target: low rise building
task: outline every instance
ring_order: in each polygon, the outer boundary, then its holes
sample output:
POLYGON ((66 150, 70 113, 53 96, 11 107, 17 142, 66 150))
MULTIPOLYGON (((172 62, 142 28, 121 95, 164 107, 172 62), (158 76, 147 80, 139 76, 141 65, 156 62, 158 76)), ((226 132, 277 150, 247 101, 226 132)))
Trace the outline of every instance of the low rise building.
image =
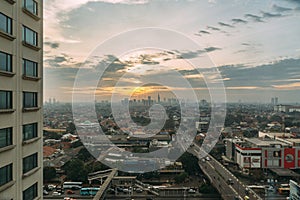
POLYGON ((285 139, 274 137, 275 138, 265 137, 263 138, 250 138, 227 140, 226 143, 226 157, 232 160, 234 160, 243 171, 249 171, 249 169, 260 168, 266 168, 270 169, 274 168, 293 169, 300 168, 300 139, 285 139))

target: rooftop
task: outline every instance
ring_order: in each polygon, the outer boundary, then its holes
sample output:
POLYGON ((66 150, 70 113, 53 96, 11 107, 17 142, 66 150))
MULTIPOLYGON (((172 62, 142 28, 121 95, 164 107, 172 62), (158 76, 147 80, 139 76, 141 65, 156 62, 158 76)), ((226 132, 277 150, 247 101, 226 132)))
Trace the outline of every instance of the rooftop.
POLYGON ((249 142, 250 143, 251 143, 252 148, 253 146, 258 147, 266 147, 279 145, 282 146, 289 146, 288 144, 281 141, 276 140, 272 139, 255 138, 245 138, 245 141, 249 142))

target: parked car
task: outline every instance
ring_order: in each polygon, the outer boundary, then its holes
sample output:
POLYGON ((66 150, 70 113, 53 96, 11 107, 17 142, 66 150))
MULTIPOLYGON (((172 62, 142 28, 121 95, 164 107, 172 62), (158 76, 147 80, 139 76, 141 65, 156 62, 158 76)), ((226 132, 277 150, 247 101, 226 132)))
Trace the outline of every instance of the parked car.
POLYGON ((196 190, 195 190, 191 188, 188 190, 188 193, 194 194, 195 192, 196 194, 196 190))
POLYGON ((48 184, 50 185, 47 185, 46 189, 47 187, 49 191, 51 191, 56 188, 56 186, 52 184, 48 184))
POLYGON ((122 192, 126 193, 130 193, 130 190, 126 188, 122 190, 124 191, 122 192))
POLYGON ((49 192, 47 190, 43 190, 43 195, 49 195, 49 192))
POLYGON ((60 196, 61 194, 62 193, 56 191, 51 194, 54 196, 60 196))
POLYGON ((137 188, 136 191, 138 193, 142 193, 143 191, 143 189, 139 188, 137 188))

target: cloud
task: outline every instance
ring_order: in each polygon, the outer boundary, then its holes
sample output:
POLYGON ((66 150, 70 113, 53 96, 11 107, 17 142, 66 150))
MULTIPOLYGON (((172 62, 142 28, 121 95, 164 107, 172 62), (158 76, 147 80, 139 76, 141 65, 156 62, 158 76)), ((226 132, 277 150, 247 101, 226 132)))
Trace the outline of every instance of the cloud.
POLYGON ((272 8, 274 11, 279 12, 285 12, 293 10, 292 8, 288 8, 279 6, 275 4, 274 4, 272 8))
POLYGON ((241 23, 246 24, 247 22, 247 21, 242 19, 236 18, 232 19, 231 21, 236 24, 239 23, 241 23))
POLYGON ((294 83, 287 84, 277 85, 272 85, 274 88, 282 90, 299 90, 300 88, 300 82, 296 82, 294 83))
POLYGON ((284 16, 283 15, 279 13, 275 13, 263 12, 264 11, 261 12, 264 18, 276 18, 284 16))
POLYGON ((271 87, 274 85, 279 85, 283 84, 285 85, 293 83, 298 82, 290 78, 299 79, 300 75, 299 67, 300 59, 286 59, 282 60, 273 63, 252 67, 247 67, 243 65, 235 66, 225 66, 219 67, 220 72, 224 78, 228 78, 231 80, 226 82, 226 86, 230 87, 241 86, 267 87, 271 87), (286 83, 288 79, 290 83, 286 83))
POLYGON ((47 41, 48 42, 44 42, 44 44, 52 48, 52 49, 56 49, 60 47, 58 46, 61 45, 57 42, 53 42, 47 41))
POLYGON ((210 34, 210 32, 203 30, 199 31, 200 35, 201 33, 204 34, 210 34))
POLYGON ((82 64, 81 62, 77 62, 70 56, 64 53, 63 54, 57 55, 47 55, 44 59, 44 67, 49 68, 50 67, 58 68, 56 67, 65 68, 79 68, 82 64))
POLYGON ((240 45, 247 46, 251 46, 251 44, 247 43, 243 43, 240 45))
POLYGON ((205 52, 202 50, 196 50, 198 51, 194 51, 178 52, 177 50, 178 55, 177 53, 177 59, 190 59, 198 57, 205 52))
POLYGON ((218 47, 215 47, 211 46, 213 47, 209 47, 202 49, 204 50, 190 51, 183 52, 175 51, 178 53, 176 58, 179 59, 192 59, 200 56, 201 54, 215 51, 220 50, 222 49, 218 47))
POLYGON ((234 26, 231 25, 226 23, 220 22, 217 23, 221 26, 233 28, 234 26))
POLYGON ((221 48, 215 47, 207 47, 209 48, 205 48, 205 49, 206 52, 210 52, 218 50, 221 50, 221 48))
POLYGON ((227 90, 252 90, 257 89, 260 87, 250 86, 237 86, 235 87, 226 87, 227 90))
POLYGON ((220 31, 222 29, 215 27, 211 26, 207 26, 207 29, 216 31, 220 31))
POLYGON ((264 22, 262 19, 262 17, 252 14, 245 14, 244 16, 247 18, 249 18, 256 22, 264 22))
POLYGON ((65 63, 70 60, 66 57, 68 56, 62 55, 58 56, 54 56, 47 59, 46 58, 44 62, 50 67, 61 67, 63 63, 65 63))

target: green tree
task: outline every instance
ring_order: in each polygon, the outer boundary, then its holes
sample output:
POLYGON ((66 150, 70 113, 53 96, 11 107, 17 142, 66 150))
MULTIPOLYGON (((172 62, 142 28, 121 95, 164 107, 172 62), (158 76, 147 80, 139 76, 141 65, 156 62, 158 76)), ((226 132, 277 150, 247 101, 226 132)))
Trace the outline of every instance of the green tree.
POLYGON ((177 175, 174 177, 175 183, 178 183, 176 184, 184 182, 188 176, 189 175, 185 172, 181 173, 177 175))
POLYGON ((84 162, 78 159, 72 159, 64 165, 63 169, 65 170, 67 177, 68 180, 77 181, 87 182, 87 179, 88 171, 85 167, 84 162))
POLYGON ((76 148, 84 145, 82 143, 80 140, 77 141, 71 144, 71 148, 76 148))
POLYGON ((68 123, 68 125, 66 129, 66 132, 69 133, 73 134, 76 133, 76 127, 74 123, 73 122, 69 122, 71 123, 68 123))
POLYGON ((199 187, 199 191, 200 193, 209 194, 216 193, 217 191, 216 190, 212 185, 208 184, 203 184, 199 187))
POLYGON ((55 178, 56 178, 56 171, 54 167, 44 167, 43 170, 43 176, 45 181, 49 181, 55 178))
POLYGON ((87 161, 91 159, 92 158, 94 157, 90 154, 90 153, 86 148, 82 148, 78 153, 78 159, 82 160, 83 161, 87 161))
POLYGON ((177 160, 183 164, 183 166, 184 170, 190 175, 195 175, 200 172, 200 168, 198 164, 198 158, 193 155, 187 152, 186 152, 177 160))

